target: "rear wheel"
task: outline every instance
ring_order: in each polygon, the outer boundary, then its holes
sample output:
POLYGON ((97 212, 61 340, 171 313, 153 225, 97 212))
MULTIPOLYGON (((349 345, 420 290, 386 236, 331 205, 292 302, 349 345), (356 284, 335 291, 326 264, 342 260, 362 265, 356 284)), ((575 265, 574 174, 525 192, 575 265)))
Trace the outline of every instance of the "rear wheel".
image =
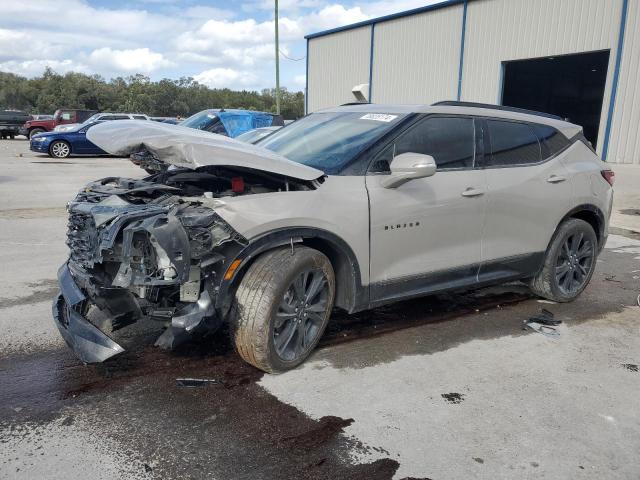
POLYGON ((543 267, 536 277, 530 283, 531 290, 539 296, 558 302, 566 302, 574 300, 586 287, 590 280, 596 264, 597 238, 593 228, 589 223, 579 219, 569 219, 558 228, 547 250, 543 267))
POLYGON ((49 151, 50 155, 56 158, 65 158, 69 156, 71 152, 70 145, 66 142, 61 140, 53 141, 50 146, 49 151))
POLYGON ((244 360, 260 369, 270 373, 288 370, 302 363, 316 346, 328 323, 334 301, 335 281, 333 269, 327 257, 320 252, 306 247, 296 247, 293 251, 288 247, 265 253, 250 266, 238 287, 230 316, 232 338, 238 352, 244 360))

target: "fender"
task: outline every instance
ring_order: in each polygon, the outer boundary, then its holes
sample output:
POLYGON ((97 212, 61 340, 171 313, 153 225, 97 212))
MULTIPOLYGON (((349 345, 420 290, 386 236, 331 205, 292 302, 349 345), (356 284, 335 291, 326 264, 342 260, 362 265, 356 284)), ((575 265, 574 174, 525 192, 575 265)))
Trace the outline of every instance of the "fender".
POLYGON ((606 236, 606 232, 604 231, 604 227, 606 223, 604 214, 599 207, 592 204, 582 204, 572 209, 563 217, 558 226, 567 219, 573 217, 579 218, 579 212, 589 212, 594 214, 597 219, 597 223, 596 234, 600 245, 599 246, 601 249, 604 245, 603 240, 606 236))
POLYGON ((367 308, 369 293, 369 288, 362 285, 360 265, 352 249, 343 239, 329 231, 317 228, 307 227, 297 227, 272 230, 250 240, 249 244, 232 257, 223 263, 227 266, 233 261, 241 260, 240 266, 232 279, 227 281, 223 279, 224 272, 220 272, 221 280, 216 301, 216 308, 225 315, 230 307, 233 291, 254 259, 261 254, 274 248, 289 245, 294 249, 296 244, 303 244, 322 251, 328 256, 334 266, 336 277, 336 283, 342 285, 341 292, 336 291, 336 304, 351 313, 367 308))

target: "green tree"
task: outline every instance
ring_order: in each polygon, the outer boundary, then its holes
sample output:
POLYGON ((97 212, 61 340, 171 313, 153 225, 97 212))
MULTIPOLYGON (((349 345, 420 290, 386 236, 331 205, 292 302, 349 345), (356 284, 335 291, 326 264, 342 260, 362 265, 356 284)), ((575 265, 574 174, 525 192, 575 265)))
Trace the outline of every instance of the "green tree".
MULTIPOLYGON (((32 113, 51 113, 59 108, 78 108, 105 111, 121 111, 143 113, 153 116, 187 116, 207 108, 237 108, 271 112, 275 112, 275 90, 267 89, 260 92, 243 90, 237 91, 226 89, 212 89, 198 83, 191 77, 182 77, 176 80, 164 79, 154 82, 149 77, 139 74, 126 77, 115 77, 108 81, 100 76, 71 72, 61 75, 47 67, 41 76, 29 79, 10 73, 0 72, 0 109, 19 109, 32 113)), ((281 113, 285 119, 296 119, 302 116, 304 111, 304 96, 302 92, 291 92, 281 89, 281 113)))

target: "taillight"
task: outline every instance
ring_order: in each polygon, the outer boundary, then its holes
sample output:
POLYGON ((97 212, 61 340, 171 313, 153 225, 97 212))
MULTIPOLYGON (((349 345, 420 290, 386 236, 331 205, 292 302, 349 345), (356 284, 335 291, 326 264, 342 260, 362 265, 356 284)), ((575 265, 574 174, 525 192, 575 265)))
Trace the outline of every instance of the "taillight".
POLYGON ((231 181, 232 191, 235 193, 243 193, 245 189, 245 184, 243 178, 244 177, 232 177, 231 181))
POLYGON ((613 187, 615 178, 615 174, 614 171, 610 170, 602 170, 601 173, 602 177, 613 187))

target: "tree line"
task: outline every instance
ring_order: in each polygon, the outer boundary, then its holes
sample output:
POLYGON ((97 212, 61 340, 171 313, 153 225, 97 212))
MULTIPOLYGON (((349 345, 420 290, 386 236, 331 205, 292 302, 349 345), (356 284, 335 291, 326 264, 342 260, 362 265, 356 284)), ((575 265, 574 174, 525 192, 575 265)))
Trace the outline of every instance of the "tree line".
MULTIPOLYGON (((182 77, 177 80, 166 79, 151 81, 149 77, 139 74, 126 77, 117 77, 107 81, 102 76, 71 72, 61 75, 47 67, 41 76, 31 79, 11 73, 0 72, 0 109, 19 109, 31 114, 52 114, 57 108, 72 108, 118 112, 143 113, 153 116, 187 116, 208 108, 236 108, 270 112, 275 113, 275 89, 265 89, 260 92, 243 90, 213 89, 199 83, 191 77, 182 77)), ((304 115, 304 92, 291 92, 281 88, 281 113, 285 119, 296 119, 304 115)))

